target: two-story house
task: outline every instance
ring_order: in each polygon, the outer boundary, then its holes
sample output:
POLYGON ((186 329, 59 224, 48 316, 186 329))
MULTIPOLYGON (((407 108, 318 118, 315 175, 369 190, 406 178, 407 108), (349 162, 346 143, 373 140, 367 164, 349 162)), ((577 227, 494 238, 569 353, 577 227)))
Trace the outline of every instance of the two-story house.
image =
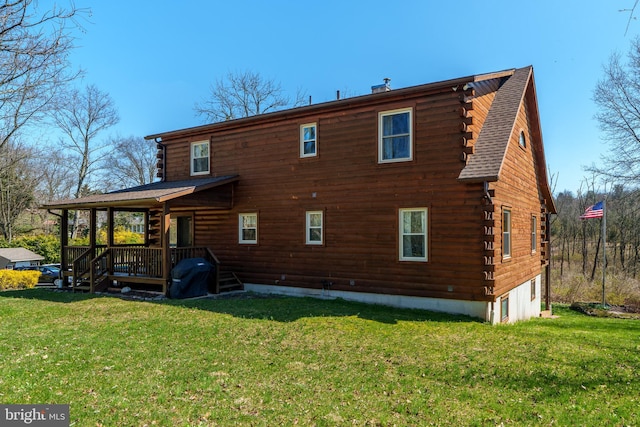
MULTIPOLYGON (((62 210, 62 259, 74 284, 86 283, 94 291, 116 282, 156 287, 166 292, 171 267, 183 257, 204 256, 218 265, 220 274, 234 274, 247 290, 298 295, 316 295, 466 314, 494 322, 510 322, 540 315, 542 275, 549 258, 549 215, 556 212, 547 177, 532 66, 393 90, 377 90, 371 94, 213 124, 155 134, 146 137, 158 147, 160 182, 106 194, 50 203, 45 208, 62 210), (146 242, 138 247, 121 247, 110 241, 78 248, 68 245, 68 210, 89 209, 94 223, 97 211, 106 211, 108 219, 119 209, 146 213, 146 242)), ((220 279, 210 289, 218 293, 225 286, 220 279)))

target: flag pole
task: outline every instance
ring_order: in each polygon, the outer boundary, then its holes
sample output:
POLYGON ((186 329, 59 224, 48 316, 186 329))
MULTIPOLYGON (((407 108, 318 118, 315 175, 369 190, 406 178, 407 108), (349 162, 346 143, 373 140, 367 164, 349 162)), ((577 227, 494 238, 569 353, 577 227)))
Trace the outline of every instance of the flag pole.
POLYGON ((602 253, 603 257, 603 264, 602 269, 603 273, 602 280, 602 305, 604 309, 606 306, 605 292, 606 274, 606 196, 603 201, 603 206, 602 229, 602 235, 603 249, 602 253))

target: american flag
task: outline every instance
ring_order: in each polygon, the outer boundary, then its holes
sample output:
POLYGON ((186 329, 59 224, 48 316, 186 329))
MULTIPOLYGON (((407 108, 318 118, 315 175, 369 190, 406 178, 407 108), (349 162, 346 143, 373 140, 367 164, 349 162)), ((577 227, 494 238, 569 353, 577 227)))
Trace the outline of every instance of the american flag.
POLYGON ((580 219, 601 218, 602 218, 604 213, 603 208, 603 201, 601 201, 591 206, 587 207, 583 215, 580 216, 580 219))

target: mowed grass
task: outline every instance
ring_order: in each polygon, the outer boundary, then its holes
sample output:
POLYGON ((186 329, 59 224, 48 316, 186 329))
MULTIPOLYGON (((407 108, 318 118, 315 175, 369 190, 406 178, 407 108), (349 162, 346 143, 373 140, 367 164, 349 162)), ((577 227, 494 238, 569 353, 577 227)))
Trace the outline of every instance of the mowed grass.
POLYGON ((314 425, 318 426, 367 425, 396 426, 439 425, 454 426, 529 425, 637 425, 640 421, 640 321, 591 318, 557 306, 558 319, 537 319, 512 325, 491 326, 468 318, 346 302, 300 298, 255 298, 152 303, 40 290, 0 292, 0 403, 70 404, 71 424, 81 426, 314 425))

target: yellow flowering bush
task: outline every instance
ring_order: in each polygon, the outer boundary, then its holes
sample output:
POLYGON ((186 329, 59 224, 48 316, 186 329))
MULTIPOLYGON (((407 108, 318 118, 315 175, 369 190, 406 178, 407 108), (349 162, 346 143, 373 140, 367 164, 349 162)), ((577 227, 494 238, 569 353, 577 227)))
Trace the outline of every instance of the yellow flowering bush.
POLYGON ((31 270, 18 271, 5 269, 0 271, 0 290, 23 289, 30 289, 35 287, 41 274, 39 271, 31 270))

